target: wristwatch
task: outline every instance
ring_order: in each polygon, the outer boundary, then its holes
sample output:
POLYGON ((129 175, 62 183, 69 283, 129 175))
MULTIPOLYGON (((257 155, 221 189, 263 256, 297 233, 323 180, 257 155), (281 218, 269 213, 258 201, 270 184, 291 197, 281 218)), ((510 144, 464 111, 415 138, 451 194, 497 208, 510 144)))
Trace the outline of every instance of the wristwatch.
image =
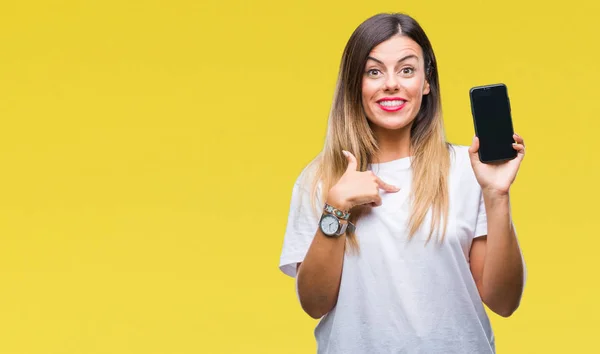
POLYGON ((342 235, 347 231, 350 231, 354 229, 354 225, 348 221, 350 215, 348 212, 344 212, 333 207, 331 205, 325 204, 324 211, 319 222, 319 227, 321 231, 325 236, 330 237, 338 237, 342 235))

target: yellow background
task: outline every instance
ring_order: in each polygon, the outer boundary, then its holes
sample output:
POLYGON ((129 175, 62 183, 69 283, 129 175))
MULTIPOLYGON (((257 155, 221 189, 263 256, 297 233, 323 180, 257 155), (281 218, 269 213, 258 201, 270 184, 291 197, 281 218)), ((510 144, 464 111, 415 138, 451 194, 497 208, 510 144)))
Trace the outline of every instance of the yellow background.
POLYGON ((544 1, 415 1, 409 2, 337 1, 182 1, 63 1, 2 1, 0 15, 0 354, 98 353, 312 353, 315 349, 313 330, 316 322, 303 313, 296 300, 293 281, 277 269, 293 181, 308 161, 321 149, 341 51, 357 24, 378 12, 405 11, 418 19, 430 37, 439 60, 447 135, 453 143, 470 144, 473 131, 467 90, 474 85, 501 82, 508 84, 516 130, 524 137, 529 151, 512 192, 514 216, 530 274, 521 308, 508 320, 491 314, 499 353, 597 353, 600 287, 598 283, 598 166, 600 115, 597 110, 600 77, 597 21, 600 15, 599 2, 575 0, 555 5, 544 1))

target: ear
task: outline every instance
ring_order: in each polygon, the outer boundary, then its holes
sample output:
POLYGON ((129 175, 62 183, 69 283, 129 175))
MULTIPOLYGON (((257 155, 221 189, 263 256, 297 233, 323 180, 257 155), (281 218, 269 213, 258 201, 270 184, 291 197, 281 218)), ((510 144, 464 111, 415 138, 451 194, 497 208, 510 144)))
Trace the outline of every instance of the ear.
POLYGON ((423 90, 423 95, 426 95, 430 93, 430 86, 428 81, 426 79, 425 84, 423 90))

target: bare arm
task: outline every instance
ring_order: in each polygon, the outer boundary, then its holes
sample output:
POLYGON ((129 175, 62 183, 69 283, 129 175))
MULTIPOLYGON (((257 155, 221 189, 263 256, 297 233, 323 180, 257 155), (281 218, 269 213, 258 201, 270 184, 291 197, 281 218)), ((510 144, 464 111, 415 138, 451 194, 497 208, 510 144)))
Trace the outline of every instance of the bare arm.
POLYGON ((519 306, 524 286, 524 263, 512 222, 510 214, 509 196, 484 192, 484 200, 487 212, 488 236, 475 239, 470 251, 471 269, 480 294, 483 301, 489 308, 500 316, 509 317, 519 306))
POLYGON ((313 318, 317 319, 328 313, 336 304, 339 290, 345 246, 346 237, 343 235, 337 238, 330 238, 326 236, 319 230, 318 230, 305 257, 303 262, 298 264, 298 292, 302 309, 313 318))
POLYGON ((475 136, 469 150, 472 167, 478 182, 482 188, 483 197, 487 218, 488 236, 475 239, 470 252, 471 270, 483 302, 494 312, 504 317, 510 316, 519 306, 524 288, 525 276, 525 269, 524 262, 512 222, 509 193, 510 187, 514 181, 525 153, 524 139, 515 133, 513 147, 517 152, 516 158, 497 164, 490 164, 482 163, 478 157, 479 139, 475 136))
MULTIPOLYGON (((320 318, 333 309, 337 302, 340 285, 346 240, 346 235, 331 238, 324 235, 322 231, 318 229, 303 261, 298 266, 297 280, 298 288, 298 293, 302 308, 313 318, 320 318)), ((392 193, 398 192, 399 188, 387 184, 382 181, 370 171, 363 172, 357 171, 357 160, 350 152, 343 152, 348 161, 347 170, 337 183, 331 189, 328 194, 327 203, 341 210, 349 210, 358 205, 366 205, 377 206, 381 205, 380 189, 392 193)))

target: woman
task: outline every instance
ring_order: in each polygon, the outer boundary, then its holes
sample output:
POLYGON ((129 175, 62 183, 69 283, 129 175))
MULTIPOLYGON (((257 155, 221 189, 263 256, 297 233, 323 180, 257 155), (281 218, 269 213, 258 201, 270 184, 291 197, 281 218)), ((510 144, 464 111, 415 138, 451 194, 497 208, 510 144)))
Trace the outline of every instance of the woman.
POLYGON ((453 145, 446 142, 442 122, 440 92, 436 58, 426 34, 415 20, 403 14, 379 14, 365 21, 353 33, 344 51, 324 150, 300 175, 294 187, 280 265, 282 272, 296 277, 297 292, 302 307, 312 318, 321 318, 315 332, 319 353, 495 353, 494 335, 483 304, 501 316, 508 317, 518 308, 525 281, 525 266, 511 219, 509 191, 524 155, 524 141, 515 134, 517 159, 494 165, 480 163, 478 156, 478 138, 474 138, 471 147, 453 145))

